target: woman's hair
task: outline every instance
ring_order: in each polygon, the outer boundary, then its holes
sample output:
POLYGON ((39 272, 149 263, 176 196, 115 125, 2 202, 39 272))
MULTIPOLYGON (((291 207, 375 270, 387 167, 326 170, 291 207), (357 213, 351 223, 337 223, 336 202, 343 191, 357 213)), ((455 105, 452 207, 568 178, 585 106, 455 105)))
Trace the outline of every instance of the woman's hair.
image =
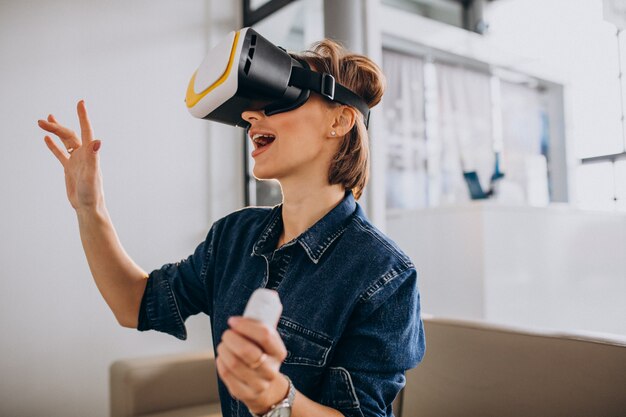
MULTIPOLYGON (((386 83, 384 75, 379 67, 372 61, 363 55, 352 53, 333 40, 326 39, 312 45, 310 49, 300 54, 293 54, 297 59, 304 59, 315 71, 330 73, 336 81, 351 90, 362 98, 370 108, 379 103, 383 95, 386 83)), ((332 159, 329 171, 329 184, 341 184, 352 191, 356 199, 360 198, 369 176, 369 139, 363 116, 356 108, 356 123, 351 131, 345 135, 337 153, 332 159)))

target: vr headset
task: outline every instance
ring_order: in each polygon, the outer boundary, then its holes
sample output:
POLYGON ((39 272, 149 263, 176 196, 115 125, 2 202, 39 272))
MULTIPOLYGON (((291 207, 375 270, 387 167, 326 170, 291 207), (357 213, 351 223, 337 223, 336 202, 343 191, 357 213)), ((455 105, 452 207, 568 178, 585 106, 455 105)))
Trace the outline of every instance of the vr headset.
POLYGON ((369 120, 369 108, 362 98, 336 81, 331 74, 312 71, 306 61, 293 58, 285 49, 276 46, 250 28, 245 28, 236 32, 232 32, 209 52, 190 80, 186 95, 186 104, 190 113, 195 117, 219 122, 248 129, 249 123, 241 118, 242 112, 248 110, 263 110, 267 116, 296 109, 308 100, 311 91, 318 93, 332 101, 354 107, 363 114, 366 127, 369 120))

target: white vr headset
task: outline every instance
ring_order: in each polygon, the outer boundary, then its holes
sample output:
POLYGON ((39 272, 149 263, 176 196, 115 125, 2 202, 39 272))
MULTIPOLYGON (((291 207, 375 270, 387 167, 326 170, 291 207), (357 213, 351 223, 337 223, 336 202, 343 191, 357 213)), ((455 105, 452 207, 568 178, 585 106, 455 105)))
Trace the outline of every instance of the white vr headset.
POLYGON ((186 97, 186 104, 191 114, 195 117, 247 128, 250 124, 240 117, 244 110, 263 110, 267 116, 292 110, 305 103, 313 90, 332 101, 354 107, 363 114, 366 127, 369 120, 369 108, 362 98, 347 88, 336 82, 331 74, 312 71, 306 61, 295 59, 282 48, 276 46, 250 28, 245 28, 236 32, 232 32, 209 52, 189 82, 186 97))

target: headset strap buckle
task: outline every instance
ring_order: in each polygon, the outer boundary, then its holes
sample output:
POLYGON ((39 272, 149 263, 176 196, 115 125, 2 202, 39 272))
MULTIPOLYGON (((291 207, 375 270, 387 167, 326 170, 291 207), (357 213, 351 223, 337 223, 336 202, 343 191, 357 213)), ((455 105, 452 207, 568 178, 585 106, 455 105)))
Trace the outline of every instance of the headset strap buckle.
POLYGON ((327 73, 323 73, 321 79, 320 94, 330 99, 330 100, 334 100, 335 92, 335 78, 331 74, 327 73))

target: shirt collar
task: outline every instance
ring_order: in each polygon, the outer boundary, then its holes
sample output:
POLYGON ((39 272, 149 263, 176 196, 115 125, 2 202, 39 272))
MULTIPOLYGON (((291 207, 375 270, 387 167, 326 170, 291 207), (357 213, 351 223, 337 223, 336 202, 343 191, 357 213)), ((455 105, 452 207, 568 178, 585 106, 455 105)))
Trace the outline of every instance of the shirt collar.
MULTIPOLYGON (((342 201, 321 219, 295 239, 303 248, 313 263, 318 263, 320 259, 326 250, 344 231, 346 227, 348 218, 354 213, 357 207, 357 203, 354 199, 352 192, 348 189, 342 201)), ((266 227, 254 245, 252 255, 269 255, 275 250, 277 241, 282 229, 282 204, 273 208, 268 216, 269 220, 266 227)))

